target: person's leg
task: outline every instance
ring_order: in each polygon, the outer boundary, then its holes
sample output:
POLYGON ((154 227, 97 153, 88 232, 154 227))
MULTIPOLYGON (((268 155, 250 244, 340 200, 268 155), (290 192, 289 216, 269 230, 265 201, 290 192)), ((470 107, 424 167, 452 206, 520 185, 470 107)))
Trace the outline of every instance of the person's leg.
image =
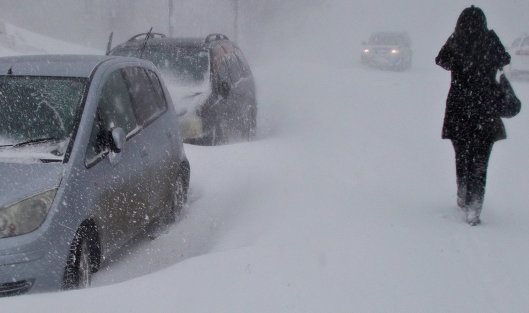
POLYGON ((469 203, 467 197, 467 191, 468 169, 468 157, 469 149, 467 141, 459 140, 452 140, 453 146, 454 146, 456 166, 457 192, 457 203, 460 208, 465 209, 469 203))
POLYGON ((480 223, 479 217, 481 212, 484 199, 488 164, 493 144, 493 142, 481 141, 474 141, 470 149, 469 173, 467 187, 467 200, 469 201, 468 206, 467 220, 472 226, 480 223))

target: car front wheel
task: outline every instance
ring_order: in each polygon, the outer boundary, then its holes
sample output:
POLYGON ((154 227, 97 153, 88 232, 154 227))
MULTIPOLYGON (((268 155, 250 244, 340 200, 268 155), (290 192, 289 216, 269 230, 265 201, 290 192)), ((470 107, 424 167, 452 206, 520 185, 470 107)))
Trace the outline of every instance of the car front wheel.
POLYGON ((175 215, 178 215, 182 210, 185 204, 186 200, 186 187, 184 181, 184 180, 180 175, 177 180, 175 185, 174 202, 174 206, 173 211, 175 215))
POLYGON ((67 261, 64 274, 63 283, 63 289, 73 289, 90 287, 92 279, 92 275, 96 270, 98 262, 95 260, 99 257, 96 252, 96 234, 92 227, 82 226, 78 231, 71 245, 70 252, 67 261))
POLYGON ((221 122, 217 122, 211 131, 211 132, 207 140, 209 145, 213 146, 223 144, 225 140, 223 127, 221 126, 221 122))
POLYGON ((165 218, 165 223, 170 224, 175 222, 183 209, 187 200, 187 189, 184 178, 181 173, 177 179, 174 185, 173 198, 173 202, 171 208, 165 218))

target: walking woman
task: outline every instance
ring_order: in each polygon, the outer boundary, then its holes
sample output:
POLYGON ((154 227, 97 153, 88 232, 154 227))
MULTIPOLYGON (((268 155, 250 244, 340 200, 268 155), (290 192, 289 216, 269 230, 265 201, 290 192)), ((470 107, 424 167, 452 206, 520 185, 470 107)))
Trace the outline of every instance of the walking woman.
POLYGON ((500 105, 496 90, 496 72, 510 62, 510 56, 506 51, 494 31, 487 28, 486 17, 480 8, 472 6, 463 10, 459 17, 454 31, 440 51, 436 59, 436 64, 451 72, 451 84, 446 104, 442 138, 451 140, 455 150, 457 185, 457 203, 466 213, 467 222, 473 226, 480 223, 480 215, 484 199, 488 161, 494 142, 506 138, 505 128, 495 108, 500 105))

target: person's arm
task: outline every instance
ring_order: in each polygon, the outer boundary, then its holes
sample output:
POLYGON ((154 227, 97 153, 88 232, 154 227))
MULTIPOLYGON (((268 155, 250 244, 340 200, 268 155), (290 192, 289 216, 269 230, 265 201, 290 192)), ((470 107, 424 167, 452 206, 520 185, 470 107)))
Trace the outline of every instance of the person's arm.
POLYGON ((447 41, 443 47, 441 49, 438 55, 435 60, 436 64, 447 70, 451 71, 457 68, 457 63, 453 47, 453 37, 451 36, 447 41))
POLYGON ((505 49, 499 38, 493 30, 490 30, 491 37, 493 44, 493 53, 494 53, 497 64, 496 64, 499 69, 510 63, 511 57, 510 55, 505 49))

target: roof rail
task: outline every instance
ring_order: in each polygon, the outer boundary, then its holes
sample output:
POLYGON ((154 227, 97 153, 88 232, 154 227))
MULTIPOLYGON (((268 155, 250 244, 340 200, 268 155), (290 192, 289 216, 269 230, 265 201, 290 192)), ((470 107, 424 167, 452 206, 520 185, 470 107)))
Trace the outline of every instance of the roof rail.
POLYGON ((205 43, 207 43, 218 40, 229 40, 229 39, 226 35, 218 33, 212 33, 214 34, 209 34, 205 39, 205 43))
POLYGON ((164 34, 160 33, 140 33, 142 34, 138 34, 130 38, 128 41, 134 41, 144 39, 148 36, 149 36, 149 39, 158 37, 159 38, 164 38, 168 37, 164 34))

